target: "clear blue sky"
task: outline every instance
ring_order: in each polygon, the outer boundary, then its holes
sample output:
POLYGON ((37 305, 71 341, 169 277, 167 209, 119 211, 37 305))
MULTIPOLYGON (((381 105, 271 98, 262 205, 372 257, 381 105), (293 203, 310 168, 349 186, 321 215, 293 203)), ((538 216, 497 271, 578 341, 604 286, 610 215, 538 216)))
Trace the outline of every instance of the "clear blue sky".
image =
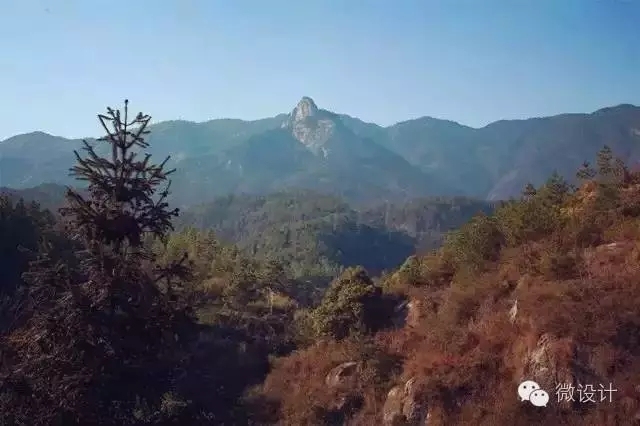
POLYGON ((94 115, 129 98, 133 109, 150 113, 156 121, 178 118, 199 121, 222 117, 253 119, 289 112, 302 95, 312 96, 320 107, 384 125, 425 115, 453 120, 477 127, 502 118, 520 118, 567 112, 585 112, 620 103, 640 104, 640 1, 602 0, 213 0, 0 0, 0 139, 18 133, 39 130, 72 138, 101 134, 94 115))

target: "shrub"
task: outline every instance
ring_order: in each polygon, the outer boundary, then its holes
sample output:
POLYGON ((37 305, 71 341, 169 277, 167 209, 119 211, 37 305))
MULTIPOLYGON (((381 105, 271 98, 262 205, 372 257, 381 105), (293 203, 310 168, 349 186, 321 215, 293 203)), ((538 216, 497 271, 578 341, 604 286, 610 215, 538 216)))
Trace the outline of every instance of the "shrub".
POLYGON ((471 221, 458 230, 448 235, 444 248, 445 254, 452 260, 456 270, 464 267, 473 270, 479 269, 488 261, 495 261, 499 257, 500 251, 504 243, 504 238, 494 217, 491 217, 484 214, 480 214, 471 219, 471 221))
POLYGON ((353 334, 360 334, 375 331, 384 326, 388 320, 387 305, 387 299, 383 296, 382 289, 374 284, 363 268, 357 267, 345 270, 342 275, 335 280, 327 290, 321 304, 313 311, 313 319, 315 331, 319 335, 330 336, 336 339, 341 339, 353 334))

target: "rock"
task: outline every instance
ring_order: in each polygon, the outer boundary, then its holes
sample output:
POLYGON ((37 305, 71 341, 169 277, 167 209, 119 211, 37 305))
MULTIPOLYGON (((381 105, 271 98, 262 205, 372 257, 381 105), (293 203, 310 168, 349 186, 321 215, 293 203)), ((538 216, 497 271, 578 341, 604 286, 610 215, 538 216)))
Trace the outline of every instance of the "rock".
POLYGON ((417 300, 411 300, 407 306, 408 310, 407 315, 407 320, 406 322, 408 326, 413 327, 418 327, 422 317, 421 312, 421 301, 417 300))
POLYGON ((400 303, 395 307, 392 319, 392 323, 394 327, 398 328, 402 328, 406 323, 409 310, 408 306, 410 301, 405 300, 400 303))
POLYGON ((353 380, 358 372, 359 366, 359 362, 346 362, 337 366, 330 371, 327 375, 325 381, 326 385, 330 387, 335 387, 343 385, 352 380, 353 380))
POLYGON ((282 124, 282 128, 286 128, 290 130, 294 138, 301 143, 316 155, 322 154, 326 158, 330 152, 326 144, 334 134, 336 129, 336 123, 334 118, 330 113, 319 109, 311 98, 305 96, 299 102, 292 112, 289 115, 288 119, 282 124))
POLYGON ((389 392, 383 408, 383 424, 389 426, 400 424, 409 425, 427 425, 429 417, 428 407, 419 395, 415 377, 411 378, 403 385, 393 387, 389 392))
POLYGON ((404 388, 404 402, 402 412, 406 419, 411 424, 423 424, 428 414, 426 409, 426 405, 422 402, 418 393, 418 388, 415 378, 412 378, 406 382, 404 388))
POLYGON ((294 121, 302 121, 308 117, 315 116, 318 112, 318 108, 314 101, 310 97, 304 96, 299 102, 292 112, 291 115, 291 119, 294 121))
POLYGON ((516 299, 513 304, 509 311, 509 319, 511 323, 514 323, 516 321, 518 310, 518 300, 516 299))
POLYGON ((383 407, 383 424, 391 426, 406 419, 403 413, 404 399, 404 390, 402 386, 396 386, 389 391, 387 398, 383 407))
POLYGON ((400 328, 404 326, 415 327, 419 326, 420 320, 422 316, 421 311, 422 304, 420 300, 404 301, 398 304, 394 309, 392 321, 394 326, 400 328))
MULTIPOLYGON (((587 350, 579 345, 574 341, 567 339, 559 339, 545 332, 538 340, 534 348, 528 352, 524 364, 524 371, 521 380, 534 380, 551 395, 555 393, 557 385, 564 385, 576 388, 578 384, 597 383, 604 383, 604 379, 589 364, 589 358, 587 350)), ((560 405, 564 408, 568 408, 572 405, 570 401, 565 401, 560 405)))

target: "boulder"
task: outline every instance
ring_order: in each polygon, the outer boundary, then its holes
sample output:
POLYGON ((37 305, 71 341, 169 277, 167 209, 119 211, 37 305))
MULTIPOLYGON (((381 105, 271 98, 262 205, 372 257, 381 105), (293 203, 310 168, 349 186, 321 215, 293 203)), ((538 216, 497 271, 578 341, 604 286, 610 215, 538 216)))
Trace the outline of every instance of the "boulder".
POLYGON ((429 416, 428 406, 419 395, 417 383, 415 378, 411 378, 402 385, 393 387, 389 392, 383 408, 383 424, 387 426, 398 425, 398 424, 419 426, 428 424, 429 416))
POLYGON ((344 385, 352 381, 356 378, 359 368, 359 363, 352 361, 343 363, 333 368, 327 375, 325 381, 326 385, 330 387, 335 387, 344 385))
MULTIPOLYGON (((524 367, 522 376, 520 380, 532 380, 536 382, 554 398, 557 385, 565 385, 575 389, 579 384, 602 383, 606 381, 590 364, 590 358, 589 351, 571 339, 560 339, 545 332, 538 340, 534 347, 528 351, 524 361, 524 367)), ((566 400, 560 404, 565 408, 570 408, 572 403, 566 400)))

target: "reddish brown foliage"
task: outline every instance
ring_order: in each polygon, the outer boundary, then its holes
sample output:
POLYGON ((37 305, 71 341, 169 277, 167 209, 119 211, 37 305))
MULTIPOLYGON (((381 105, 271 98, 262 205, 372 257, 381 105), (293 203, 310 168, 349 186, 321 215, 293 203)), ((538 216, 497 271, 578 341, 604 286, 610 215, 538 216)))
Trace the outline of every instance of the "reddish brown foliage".
MULTIPOLYGON (((374 340, 384 351, 405 358, 400 383, 415 377, 421 388, 420 393, 430 412, 445 424, 484 425, 583 424, 604 425, 631 424, 640 414, 640 388, 636 385, 640 372, 640 221, 640 187, 631 183, 619 185, 619 199, 601 200, 596 183, 589 182, 561 208, 566 220, 550 234, 518 246, 503 249, 498 260, 484 265, 483 272, 458 271, 452 274, 440 253, 413 261, 410 280, 417 285, 402 284, 403 270, 389 279, 394 289, 403 291, 410 300, 418 300, 421 311, 419 326, 378 333, 374 340), (548 408, 541 409, 519 401, 516 391, 519 381, 533 377, 550 387, 567 380, 598 385, 612 383, 617 390, 611 403, 559 405, 553 388, 547 388, 551 399, 548 408), (611 209, 597 210, 604 205, 610 205, 611 209)), ((284 424, 304 424, 312 418, 313 407, 329 403, 333 395, 323 386, 325 373, 335 364, 347 360, 360 361, 357 350, 345 343, 322 343, 282 361, 267 380, 265 391, 283 401, 282 420, 284 424)), ((366 382, 349 387, 349 391, 365 395, 365 407, 344 424, 355 424, 365 418, 380 425, 380 412, 384 397, 366 382)), ((396 383, 388 382, 387 391, 396 383)))

